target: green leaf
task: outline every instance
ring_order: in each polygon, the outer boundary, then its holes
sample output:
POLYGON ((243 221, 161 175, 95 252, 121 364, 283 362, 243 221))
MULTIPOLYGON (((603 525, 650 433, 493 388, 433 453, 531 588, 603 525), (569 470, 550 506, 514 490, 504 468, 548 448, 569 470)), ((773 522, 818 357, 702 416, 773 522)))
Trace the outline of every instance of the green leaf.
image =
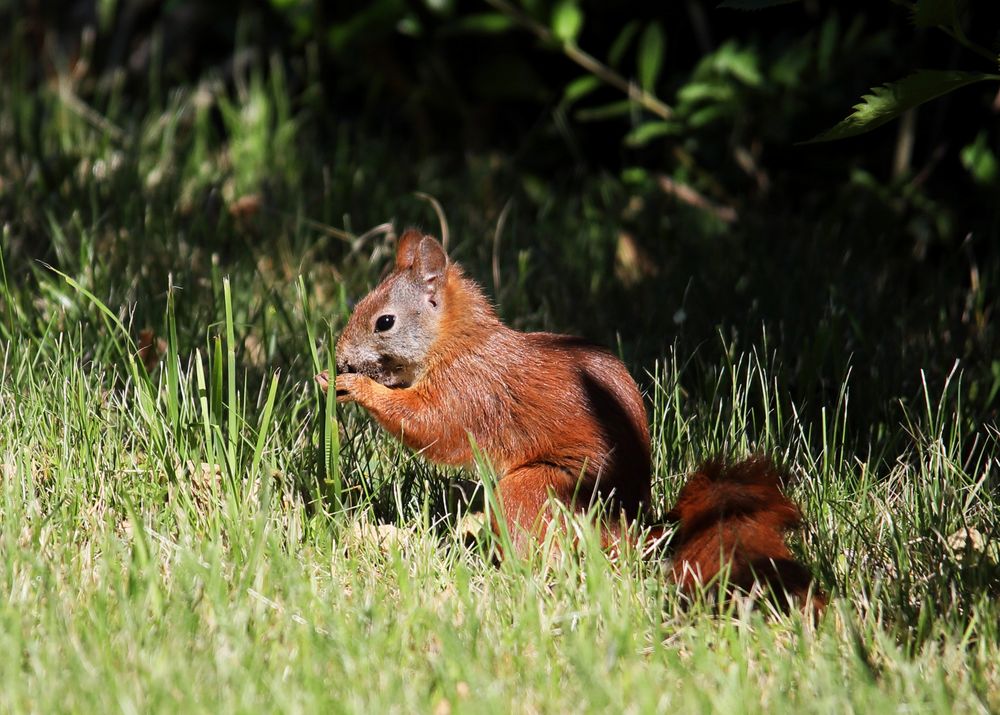
POLYGON ((813 42, 794 43, 771 62, 768 71, 771 83, 782 87, 797 88, 809 83, 809 68, 815 62, 818 66, 820 61, 818 49, 813 42))
POLYGON ((861 102, 854 106, 855 112, 829 130, 804 143, 831 141, 854 136, 870 131, 895 118, 904 112, 925 102, 967 85, 982 81, 1000 80, 1000 75, 953 71, 931 70, 922 70, 899 81, 872 89, 872 94, 864 95, 861 102))
POLYGON ((277 389, 279 385, 280 370, 273 373, 270 387, 261 418, 256 442, 254 448, 252 459, 250 472, 251 478, 256 478, 257 472, 262 459, 274 407, 277 389))
POLYGON ((426 7, 433 12, 444 15, 454 12, 455 0, 425 0, 426 7))
POLYGON ((513 21, 508 17, 500 13, 478 13, 463 17, 445 28, 447 34, 498 34, 510 30, 513 26, 513 21))
POLYGON ((629 184, 642 184, 650 179, 648 170, 642 167, 629 167, 622 170, 621 175, 623 182, 629 184))
POLYGON ((555 36, 563 42, 570 43, 575 41, 582 27, 583 21, 583 12, 574 0, 561 0, 553 7, 552 18, 552 30, 555 36))
POLYGON ((543 9, 541 2, 538 0, 522 0, 522 4, 529 16, 539 19, 543 9))
POLYGON ((801 0, 725 0, 717 6, 720 8, 743 10, 759 10, 771 7, 799 2, 801 0))
POLYGON ((994 184, 1000 176, 1000 164, 996 155, 990 148, 988 135, 987 131, 981 131, 974 142, 964 147, 960 153, 961 162, 977 183, 988 185, 994 184))
POLYGON ((693 128, 701 128, 722 119, 733 116, 736 112, 735 107, 729 104, 717 104, 707 106, 693 112, 687 120, 687 124, 693 128))
POLYGON ((681 134, 683 130, 682 125, 676 122, 666 121, 649 121, 637 127, 626 135, 623 142, 628 146, 636 148, 644 146, 654 139, 664 136, 681 134))
POLYGON ((563 94, 563 102, 566 104, 572 104, 597 89, 602 83, 598 78, 592 75, 584 75, 569 83, 566 87, 563 94))
POLYGON ((634 109, 634 103, 630 100, 621 100, 608 104, 593 108, 581 109, 575 113, 575 118, 581 122, 602 120, 622 116, 627 114, 634 109))
POLYGON ((933 27, 941 25, 950 26, 956 22, 957 16, 956 0, 918 0, 913 7, 913 20, 917 27, 933 27))
POLYGON ((212 342, 214 350, 210 367, 212 371, 211 374, 211 403, 214 426, 221 426, 222 421, 223 397, 223 358, 222 341, 220 337, 215 337, 212 342))
POLYGON ((213 422, 211 404, 211 388, 206 378, 200 349, 195 349, 195 357, 196 381, 202 416, 202 424, 204 431, 204 449, 209 464, 216 464, 212 426, 213 422))
POLYGON ((618 65, 638 31, 639 27, 639 21, 633 20, 626 24, 614 41, 610 49, 608 59, 609 65, 613 67, 618 65))
POLYGON ((236 457, 239 445, 238 437, 240 416, 238 408, 236 385, 235 335, 230 280, 227 276, 223 281, 225 316, 226 351, 227 395, 226 401, 228 434, 227 449, 228 465, 230 469, 230 475, 234 475, 236 467, 236 457))
POLYGON ((699 82, 695 81, 687 84, 680 88, 677 93, 677 101, 682 104, 692 104, 704 101, 709 102, 722 102, 732 100, 735 94, 734 87, 730 84, 718 82, 699 82))
POLYGON ((759 60, 757 52, 750 48, 743 49, 735 40, 729 40, 720 45, 714 53, 703 58, 696 69, 695 78, 705 78, 713 75, 730 75, 745 84, 752 87, 760 86, 763 82, 764 78, 759 66, 759 60))
POLYGON ((839 15, 833 14, 825 20, 820 30, 816 52, 816 59, 817 65, 824 76, 829 71, 834 61, 833 59, 837 50, 837 43, 840 33, 839 15))
POLYGON ((662 28, 658 22, 654 22, 646 27, 640 39, 638 58, 638 69, 641 88, 651 92, 661 71, 665 47, 665 38, 662 28))

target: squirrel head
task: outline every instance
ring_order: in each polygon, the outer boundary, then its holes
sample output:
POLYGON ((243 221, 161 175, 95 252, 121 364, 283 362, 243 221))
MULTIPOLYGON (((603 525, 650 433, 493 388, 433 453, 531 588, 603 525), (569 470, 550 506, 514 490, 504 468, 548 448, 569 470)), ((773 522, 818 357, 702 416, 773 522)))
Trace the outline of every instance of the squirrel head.
POLYGON ((408 387, 422 374, 432 346, 439 332, 444 308, 444 291, 449 262, 443 247, 435 238, 410 228, 400 238, 393 272, 359 302, 337 342, 336 359, 338 373, 361 373, 384 385, 391 387, 408 387))

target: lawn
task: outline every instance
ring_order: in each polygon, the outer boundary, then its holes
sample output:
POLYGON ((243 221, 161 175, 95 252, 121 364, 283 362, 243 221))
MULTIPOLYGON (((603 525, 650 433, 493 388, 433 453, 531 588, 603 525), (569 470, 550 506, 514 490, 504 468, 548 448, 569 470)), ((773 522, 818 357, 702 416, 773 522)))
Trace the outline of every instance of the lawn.
POLYGON ((1000 710, 1000 566, 996 402, 1000 373, 989 351, 988 264, 968 291, 951 279, 970 270, 963 254, 926 266, 887 246, 871 219, 877 199, 860 183, 801 216, 763 210, 733 230, 689 205, 667 204, 653 184, 633 184, 597 171, 543 186, 496 157, 471 154, 462 161, 405 163, 405 144, 317 114, 274 66, 232 91, 204 82, 133 107, 113 85, 83 100, 65 83, 27 91, 12 82, 0 100, 0 587, 0 710, 24 712, 339 711, 352 712, 980 712, 1000 710), (767 452, 788 463, 806 523, 793 548, 832 596, 819 624, 735 602, 684 601, 656 563, 608 559, 590 544, 577 554, 497 565, 461 529, 486 470, 473 474, 432 468, 379 432, 360 410, 328 403, 311 378, 333 360, 329 348, 351 307, 391 261, 392 236, 410 223, 442 231, 435 208, 417 190, 440 202, 453 256, 483 282, 509 324, 582 333, 619 351, 646 393, 654 441, 654 497, 662 511, 701 458, 767 452), (638 236, 666 235, 654 258, 623 255, 622 225, 638 236))

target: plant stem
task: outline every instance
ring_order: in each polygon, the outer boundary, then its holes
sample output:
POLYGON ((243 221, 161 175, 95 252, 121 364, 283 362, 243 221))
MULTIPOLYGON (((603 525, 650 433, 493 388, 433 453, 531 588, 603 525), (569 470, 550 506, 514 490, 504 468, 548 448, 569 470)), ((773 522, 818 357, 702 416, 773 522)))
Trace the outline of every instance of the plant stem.
POLYGON ((1000 55, 992 52, 988 49, 970 40, 957 22, 951 28, 943 25, 938 26, 940 30, 967 49, 984 58, 991 62, 996 68, 1000 68, 1000 55))
POLYGON ((581 67, 602 81, 618 89, 644 108, 664 119, 673 117, 673 109, 653 95, 627 79, 573 43, 560 41, 548 28, 523 13, 505 0, 485 0, 485 2, 523 26, 545 42, 558 44, 566 56, 581 67))

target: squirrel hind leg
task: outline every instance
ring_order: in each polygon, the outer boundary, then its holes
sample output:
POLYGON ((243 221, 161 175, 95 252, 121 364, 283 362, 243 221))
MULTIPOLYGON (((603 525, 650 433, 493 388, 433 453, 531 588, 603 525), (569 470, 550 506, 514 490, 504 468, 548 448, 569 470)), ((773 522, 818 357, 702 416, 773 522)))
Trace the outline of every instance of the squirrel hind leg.
MULTIPOLYGON (((585 512, 591 505, 592 491, 583 486, 578 478, 568 470, 547 463, 535 463, 514 468, 505 474, 497 483, 497 493, 501 512, 515 552, 523 557, 544 540, 548 531, 556 523, 555 518, 560 504, 573 513, 585 512)), ((610 521, 602 520, 601 527, 602 546, 607 548, 616 544, 619 536, 610 521)), ((499 525, 494 515, 492 525, 495 533, 499 533, 499 525)))
MULTIPOLYGON (((497 484, 496 490, 501 514, 511 540, 514 551, 521 557, 527 556, 533 547, 543 540, 553 516, 549 498, 569 504, 573 496, 574 480, 564 471, 550 465, 539 464, 518 467, 504 474, 497 484)), ((495 513, 492 518, 494 532, 500 534, 500 525, 495 513)))

